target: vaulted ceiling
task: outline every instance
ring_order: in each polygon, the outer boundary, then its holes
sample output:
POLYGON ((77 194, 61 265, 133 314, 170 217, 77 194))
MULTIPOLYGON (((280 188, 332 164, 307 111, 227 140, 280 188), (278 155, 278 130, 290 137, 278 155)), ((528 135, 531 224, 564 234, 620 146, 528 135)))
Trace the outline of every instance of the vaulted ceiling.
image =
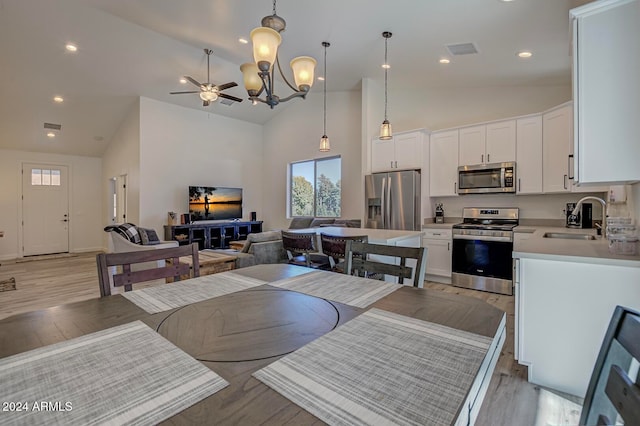
MULTIPOLYGON (((252 60, 251 44, 240 44, 239 37, 249 38, 249 32, 260 23, 261 17, 272 14, 272 2, 261 0, 0 0, 0 148, 94 156, 99 156, 139 95, 256 123, 264 123, 286 106, 271 110, 265 105, 252 106, 249 102, 204 107, 197 95, 169 95, 169 91, 192 90, 178 81, 185 74, 201 81, 207 80, 205 48, 212 48, 211 80, 216 83, 235 81, 240 85, 224 93, 247 99, 238 65, 252 60), (62 130, 53 141, 45 136, 44 122, 62 124, 62 130), (79 50, 73 54, 64 49, 67 42, 75 43, 79 50), (56 94, 65 98, 60 105, 52 101, 56 94)), ((316 75, 322 73, 322 41, 329 41, 327 83, 328 91, 356 90, 362 78, 381 79, 384 50, 383 30, 394 32, 389 42, 390 88, 464 87, 526 85, 567 85, 570 80, 570 40, 569 9, 584 0, 398 0, 391 2, 356 0, 280 0, 276 12, 288 22, 279 54, 284 66, 295 56, 308 55, 319 59, 316 75), (445 45, 472 42, 480 52, 475 55, 451 56, 445 45), (515 56, 520 49, 533 51, 533 57, 525 61, 515 56), (449 56, 451 63, 443 66, 438 59, 449 56)), ((309 96, 320 96, 322 84, 315 84, 309 96)), ((287 92, 280 81, 279 92, 287 92)))

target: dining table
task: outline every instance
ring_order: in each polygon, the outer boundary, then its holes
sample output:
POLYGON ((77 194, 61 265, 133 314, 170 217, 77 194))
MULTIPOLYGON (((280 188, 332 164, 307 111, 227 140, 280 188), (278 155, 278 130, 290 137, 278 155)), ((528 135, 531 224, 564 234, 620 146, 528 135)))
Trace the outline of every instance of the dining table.
MULTIPOLYGON (((162 420, 160 424, 350 424, 349 418, 322 417, 322 407, 315 407, 315 398, 293 402, 286 385, 279 387, 275 367, 294 356, 319 357, 324 347, 331 353, 350 346, 350 342, 329 340, 339 331, 354 326, 354 339, 379 323, 399 328, 405 320, 412 332, 429 328, 433 343, 414 347, 416 360, 406 361, 402 352, 395 352, 392 356, 382 350, 388 335, 372 343, 371 362, 383 362, 392 370, 395 364, 411 366, 429 357, 432 368, 439 367, 437 353, 448 359, 447 346, 437 344, 448 340, 449 333, 465 344, 484 345, 467 381, 447 383, 431 383, 428 391, 439 397, 451 391, 460 396, 452 410, 448 424, 473 424, 482 404, 506 335, 506 316, 504 312, 479 299, 427 289, 396 285, 383 288, 375 301, 363 301, 355 294, 345 303, 315 294, 341 282, 362 285, 349 288, 364 288, 372 280, 285 264, 269 264, 249 267, 160 286, 170 289, 178 285, 211 284, 226 277, 253 283, 250 287, 175 307, 168 306, 158 313, 133 302, 136 291, 72 303, 16 315, 0 320, 0 375, 4 360, 12 360, 29 351, 36 351, 139 321, 226 381, 229 385, 162 420), (300 284, 300 291, 287 283, 300 284)), ((367 385, 359 378, 351 379, 346 373, 346 392, 367 385)), ((421 375, 429 372, 416 369, 407 375, 418 383, 417 389, 424 389, 421 375)), ((415 415, 427 415, 432 406, 427 399, 415 415)), ((396 380, 371 374, 371 378, 386 383, 396 380)), ((363 409, 365 419, 378 414, 363 409)), ((332 395, 332 404, 340 405, 339 396, 332 395)), ((314 373, 322 382, 323 367, 314 373)), ((0 412, 0 423, 7 419, 7 413, 0 412)), ((457 365, 447 365, 448 370, 457 370, 457 365)), ((321 387, 326 394, 331 383, 321 387)))

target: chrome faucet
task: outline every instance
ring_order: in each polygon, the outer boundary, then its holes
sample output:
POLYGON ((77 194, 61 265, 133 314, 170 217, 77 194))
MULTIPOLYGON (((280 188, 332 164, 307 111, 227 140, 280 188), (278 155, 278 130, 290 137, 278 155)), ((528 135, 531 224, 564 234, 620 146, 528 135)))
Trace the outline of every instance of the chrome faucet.
MULTIPOLYGON (((579 212, 583 202, 587 200, 594 200, 599 202, 602 206, 602 223, 601 227, 603 238, 606 238, 606 202, 602 199, 598 197, 592 196, 585 196, 578 201, 575 205, 573 212, 575 213, 579 212)), ((573 219, 576 219, 576 214, 571 213, 570 217, 573 219)))

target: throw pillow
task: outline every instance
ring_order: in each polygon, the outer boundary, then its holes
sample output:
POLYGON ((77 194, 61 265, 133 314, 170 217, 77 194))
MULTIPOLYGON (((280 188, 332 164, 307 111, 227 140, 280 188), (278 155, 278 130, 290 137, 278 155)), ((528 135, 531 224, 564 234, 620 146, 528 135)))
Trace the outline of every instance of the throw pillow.
POLYGON ((122 236, 129 241, 136 244, 141 244, 141 238, 138 231, 136 225, 129 223, 125 223, 116 226, 113 230, 122 236))
POLYGON ((138 227, 137 229, 140 235, 142 245, 152 245, 160 241, 155 230, 153 229, 144 228, 138 227))
POLYGON ((335 221, 335 225, 338 226, 344 226, 354 228, 360 228, 361 226, 361 220, 359 219, 336 219, 335 221))
POLYGON ((289 229, 304 229, 310 227, 312 220, 313 222, 313 217, 294 217, 291 221, 290 226, 289 224, 289 229))

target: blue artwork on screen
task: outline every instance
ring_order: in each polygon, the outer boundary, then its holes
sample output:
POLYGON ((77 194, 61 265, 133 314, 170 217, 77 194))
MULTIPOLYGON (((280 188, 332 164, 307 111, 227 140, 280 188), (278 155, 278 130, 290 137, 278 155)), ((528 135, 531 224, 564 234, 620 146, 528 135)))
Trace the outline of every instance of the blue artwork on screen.
POLYGON ((242 218, 242 188, 213 187, 195 186, 189 186, 189 211, 192 221, 213 220, 226 220, 242 218))

